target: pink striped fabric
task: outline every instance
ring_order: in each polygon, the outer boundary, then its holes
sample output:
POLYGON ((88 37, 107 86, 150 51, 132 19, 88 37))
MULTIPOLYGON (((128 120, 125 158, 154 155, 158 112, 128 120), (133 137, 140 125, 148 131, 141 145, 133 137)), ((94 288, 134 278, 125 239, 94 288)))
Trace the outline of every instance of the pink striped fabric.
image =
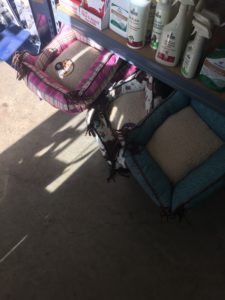
POLYGON ((84 36, 67 26, 63 26, 59 33, 47 47, 42 52, 39 56, 33 56, 27 53, 23 57, 22 64, 29 70, 26 76, 25 81, 28 87, 40 98, 45 100, 54 107, 66 112, 81 112, 92 104, 106 87, 109 83, 120 65, 121 61, 117 55, 103 48, 88 38, 84 36), (71 93, 68 89, 48 75, 45 71, 47 67, 53 60, 76 40, 78 40, 90 45, 100 51, 100 53, 96 61, 89 68, 79 83, 76 83, 77 88, 71 93))

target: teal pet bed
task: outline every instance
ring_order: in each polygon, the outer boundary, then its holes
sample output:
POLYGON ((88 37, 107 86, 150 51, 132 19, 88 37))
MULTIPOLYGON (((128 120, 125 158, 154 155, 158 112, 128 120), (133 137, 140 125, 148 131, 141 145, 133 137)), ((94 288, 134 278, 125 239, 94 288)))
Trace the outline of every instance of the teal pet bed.
POLYGON ((161 209, 163 215, 180 214, 198 202, 208 197, 214 192, 225 185, 225 116, 215 111, 211 108, 196 100, 188 97, 179 92, 177 92, 172 95, 149 116, 143 123, 128 134, 125 154, 126 164, 134 176, 149 196, 161 209))

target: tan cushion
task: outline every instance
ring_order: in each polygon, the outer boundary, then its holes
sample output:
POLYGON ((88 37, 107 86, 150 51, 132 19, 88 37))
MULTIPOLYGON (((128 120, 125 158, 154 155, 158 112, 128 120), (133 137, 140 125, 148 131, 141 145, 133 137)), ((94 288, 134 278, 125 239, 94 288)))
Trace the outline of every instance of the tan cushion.
POLYGON ((136 124, 146 116, 145 101, 145 91, 140 91, 136 92, 133 92, 122 95, 112 102, 109 109, 109 119, 111 123, 111 125, 114 129, 119 130, 123 127, 123 125, 127 123, 131 123, 136 124))
POLYGON ((223 141, 215 134, 190 106, 185 108, 169 117, 156 131, 147 145, 147 148, 151 155, 171 181, 174 184, 181 179, 191 171, 202 163, 214 152, 223 145, 223 141))
POLYGON ((74 90, 75 88, 83 77, 86 72, 90 67, 96 60, 99 54, 99 50, 97 50, 86 44, 79 41, 75 41, 70 47, 66 49, 47 67, 46 71, 52 79, 53 78, 65 86, 70 90, 74 90), (67 59, 71 59, 74 64, 74 68, 73 72, 66 77, 62 79, 59 77, 57 72, 55 69, 55 63, 63 61, 67 59))

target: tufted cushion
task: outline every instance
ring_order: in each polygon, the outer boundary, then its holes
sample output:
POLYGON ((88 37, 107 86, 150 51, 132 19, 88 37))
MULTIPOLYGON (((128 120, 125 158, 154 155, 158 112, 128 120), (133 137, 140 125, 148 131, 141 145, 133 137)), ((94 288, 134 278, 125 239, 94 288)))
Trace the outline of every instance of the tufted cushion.
POLYGON ((150 153, 152 157, 157 163, 173 184, 175 184, 195 168, 200 165, 209 158, 209 156, 222 146, 224 143, 207 125, 198 115, 191 106, 188 106, 167 118, 164 122, 155 132, 147 145, 147 149, 150 153))
POLYGON ((70 90, 74 90, 79 82, 83 77, 86 72, 89 68, 96 60, 99 55, 99 50, 96 49, 82 42, 77 40, 70 47, 65 50, 47 67, 46 72, 53 78, 65 86, 70 90), (55 69, 55 63, 63 61, 67 59, 71 59, 74 64, 74 69, 72 73, 62 79, 59 77, 57 72, 55 69))
POLYGON ((119 130, 126 124, 136 124, 145 117, 147 113, 145 107, 145 91, 143 90, 144 91, 133 92, 122 95, 112 102, 109 109, 109 118, 111 125, 114 129, 119 130))

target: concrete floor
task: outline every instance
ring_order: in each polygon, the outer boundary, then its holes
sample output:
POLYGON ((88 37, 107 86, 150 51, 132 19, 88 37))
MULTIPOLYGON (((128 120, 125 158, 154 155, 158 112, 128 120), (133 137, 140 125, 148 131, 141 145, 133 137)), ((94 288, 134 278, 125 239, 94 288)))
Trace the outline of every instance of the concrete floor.
POLYGON ((0 61, 0 222, 0 300, 27 300, 133 300, 190 299, 194 300, 225 299, 225 194, 223 190, 190 211, 188 217, 192 225, 175 221, 161 225, 158 208, 148 198, 133 178, 118 177, 116 182, 107 183, 108 169, 96 146, 95 139, 85 135, 84 113, 76 116, 60 112, 41 101, 26 88, 23 82, 17 81, 15 72, 4 63, 0 61))

